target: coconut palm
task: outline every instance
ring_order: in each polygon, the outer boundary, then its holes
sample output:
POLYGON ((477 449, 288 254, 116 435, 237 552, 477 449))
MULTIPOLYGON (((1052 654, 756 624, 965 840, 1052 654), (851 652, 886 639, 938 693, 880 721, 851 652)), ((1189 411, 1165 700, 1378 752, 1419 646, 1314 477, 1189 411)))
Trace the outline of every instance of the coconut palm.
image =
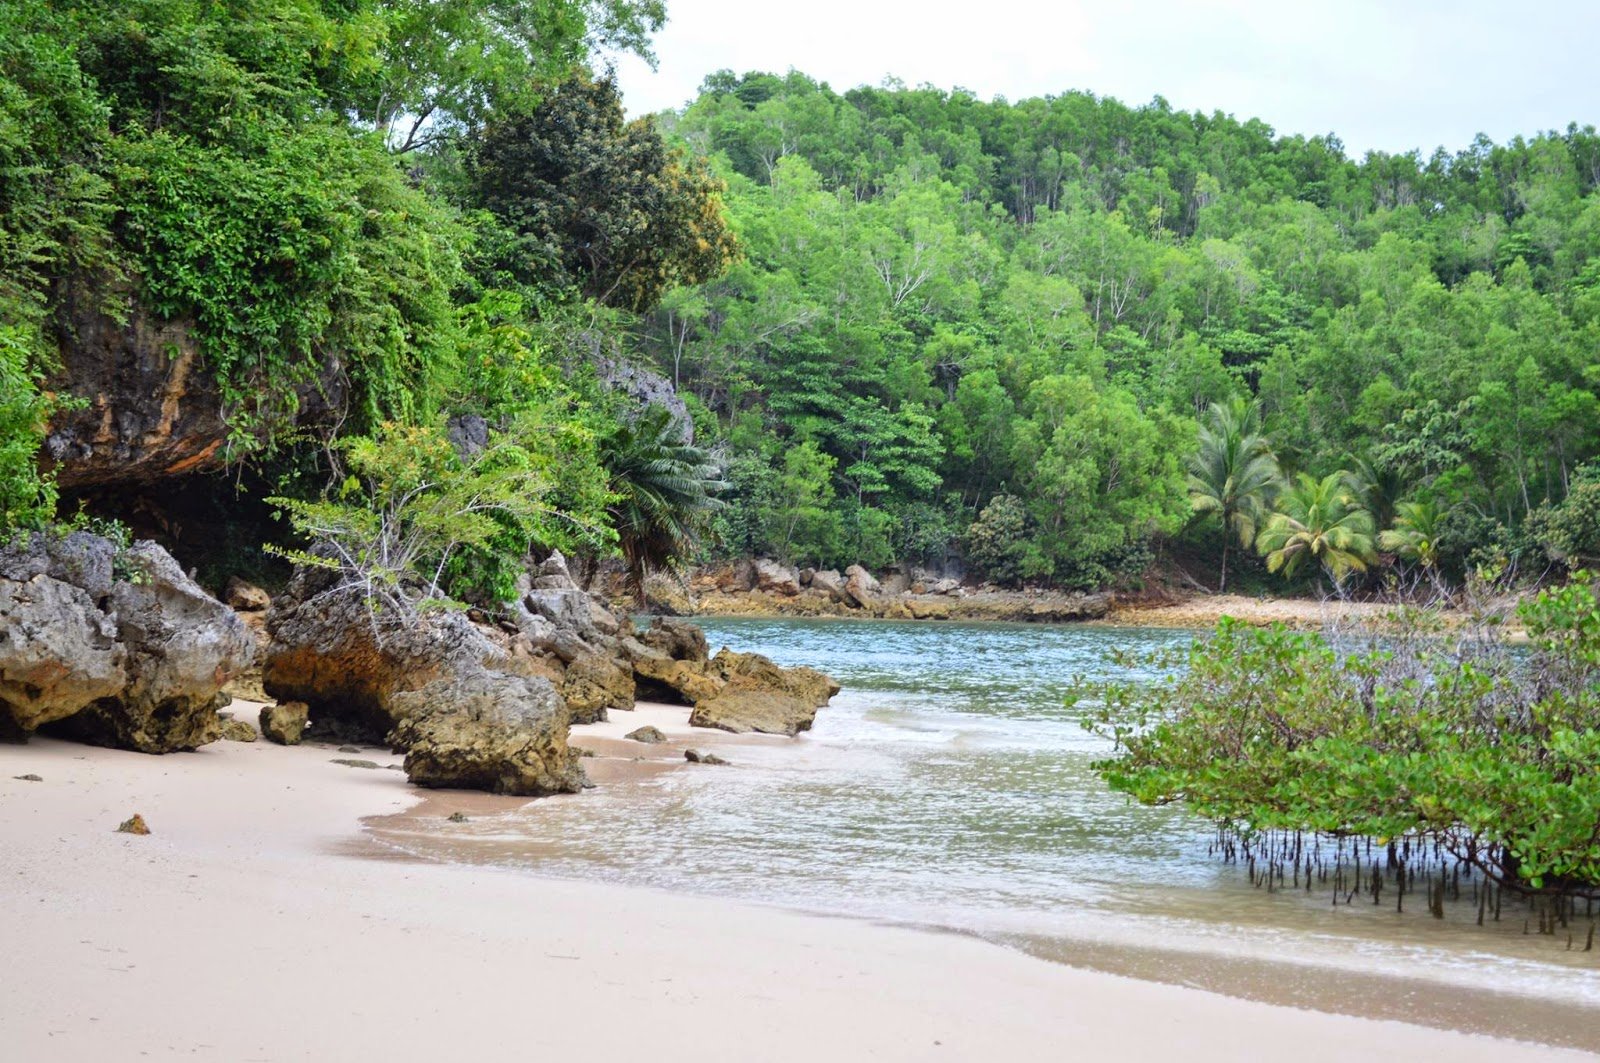
POLYGON ((1237 397, 1225 403, 1212 403, 1200 428, 1198 449, 1189 462, 1188 491, 1195 515, 1217 514, 1223 523, 1224 538, 1218 591, 1225 591, 1230 547, 1235 538, 1245 550, 1255 541, 1262 517, 1281 479, 1278 464, 1265 438, 1260 433, 1259 404, 1237 397))
POLYGON ((1353 458, 1349 476, 1349 484, 1357 499, 1372 517, 1376 528, 1387 528, 1394 522, 1399 502, 1408 486, 1399 468, 1392 465, 1379 465, 1364 457, 1353 458))
POLYGON ((1363 572, 1375 557, 1374 528, 1371 515, 1362 507, 1350 488, 1348 474, 1340 471, 1320 479, 1302 473, 1279 497, 1276 510, 1267 520, 1257 540, 1257 550, 1266 557, 1269 570, 1292 577, 1307 560, 1318 562, 1337 584, 1352 571, 1363 572))
POLYGON ((1378 537, 1380 547, 1405 559, 1417 562, 1425 569, 1431 570, 1437 567, 1439 560, 1439 541, 1442 519, 1442 514, 1436 504, 1427 501, 1399 502, 1395 507, 1396 515, 1393 528, 1385 531, 1378 537))
POLYGON ((664 407, 650 406, 631 422, 624 422, 600 443, 600 458, 609 475, 609 487, 617 499, 608 509, 616 531, 625 566, 627 584, 643 607, 646 574, 679 560, 692 546, 697 531, 720 503, 716 496, 723 487, 721 468, 706 450, 689 443, 686 430, 664 407))

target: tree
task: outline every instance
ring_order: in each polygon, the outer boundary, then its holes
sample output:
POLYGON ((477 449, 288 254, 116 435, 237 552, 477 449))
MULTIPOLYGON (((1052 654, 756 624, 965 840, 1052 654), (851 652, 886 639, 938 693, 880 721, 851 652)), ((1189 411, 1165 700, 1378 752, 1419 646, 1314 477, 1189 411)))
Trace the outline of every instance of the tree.
POLYGON ((1414 561, 1429 571, 1436 570, 1440 562, 1441 511, 1435 503, 1425 500, 1399 502, 1395 507, 1395 519, 1393 528, 1383 531, 1378 538, 1380 547, 1410 561, 1414 561))
POLYGON ((670 287, 706 282, 721 273, 736 256, 736 244, 722 213, 723 186, 699 161, 666 146, 648 118, 625 123, 615 83, 578 74, 554 87, 533 107, 501 110, 472 139, 467 158, 468 177, 476 200, 494 214, 506 233, 495 257, 499 268, 515 281, 557 297, 572 291, 599 302, 639 312, 651 308, 670 287))
POLYGON ((1188 489, 1190 502, 1196 515, 1216 514, 1222 522, 1224 536, 1218 592, 1226 590, 1229 547, 1234 540, 1247 550, 1253 543, 1281 476, 1267 440, 1260 433, 1260 406, 1239 396, 1225 402, 1212 403, 1201 426, 1197 450, 1189 462, 1188 489))
POLYGON ((645 578, 650 571, 664 568, 687 556, 702 525, 719 505, 716 495, 723 489, 722 471, 707 452, 687 441, 686 430, 665 407, 648 406, 633 421, 624 421, 600 443, 600 458, 610 478, 609 488, 617 500, 608 508, 624 562, 628 586, 643 607, 645 578))
POLYGON ((1318 479, 1303 473, 1278 497, 1276 509, 1268 518, 1257 539, 1257 549, 1266 558, 1269 571, 1291 577, 1309 560, 1320 564, 1338 585, 1351 571, 1364 572, 1375 556, 1372 516, 1356 501, 1348 486, 1348 474, 1342 471, 1318 479))

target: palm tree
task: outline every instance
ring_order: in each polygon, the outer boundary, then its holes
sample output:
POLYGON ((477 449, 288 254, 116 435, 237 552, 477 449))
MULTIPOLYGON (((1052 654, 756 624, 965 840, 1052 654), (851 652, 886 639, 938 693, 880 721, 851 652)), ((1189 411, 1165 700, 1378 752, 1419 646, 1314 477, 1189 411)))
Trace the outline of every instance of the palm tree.
POLYGON ((1237 396, 1226 403, 1212 403, 1200 429, 1198 450, 1189 462, 1188 493, 1196 516, 1215 513, 1222 519, 1224 536, 1218 592, 1225 591, 1230 543, 1236 538, 1242 548, 1248 549, 1255 540, 1261 518, 1281 480, 1278 464, 1265 438, 1260 433, 1260 405, 1237 396))
POLYGON ((1351 571, 1364 572, 1375 556, 1373 519, 1350 491, 1348 474, 1340 470, 1319 480, 1304 473, 1280 496, 1276 511, 1269 517, 1257 540, 1257 549, 1266 557, 1269 570, 1292 577, 1308 559, 1319 562, 1337 584, 1351 571))
POLYGON ((1361 504, 1371 515, 1377 528, 1387 528, 1394 522, 1400 499, 1408 486, 1399 468, 1392 465, 1379 465, 1366 458, 1358 457, 1353 459, 1349 477, 1349 486, 1361 504))
POLYGON ((1439 561, 1439 539, 1441 530, 1442 514, 1436 504, 1428 501, 1399 502, 1395 507, 1396 515, 1393 528, 1382 532, 1378 540, 1381 548, 1418 563, 1426 570, 1435 569, 1439 561))
POLYGON ((616 499, 609 509, 625 564, 627 584, 642 607, 645 603, 645 576, 678 560, 689 550, 700 527, 721 502, 714 496, 723 489, 722 470, 707 451, 688 442, 686 430, 665 407, 649 406, 633 422, 624 422, 600 443, 600 458, 609 474, 609 487, 616 499))

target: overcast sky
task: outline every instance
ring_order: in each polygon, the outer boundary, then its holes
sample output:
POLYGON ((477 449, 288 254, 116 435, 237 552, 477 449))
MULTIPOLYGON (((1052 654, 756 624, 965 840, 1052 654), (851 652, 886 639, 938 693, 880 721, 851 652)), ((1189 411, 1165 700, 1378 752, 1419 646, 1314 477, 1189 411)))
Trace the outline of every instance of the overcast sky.
POLYGON ((679 107, 692 98, 705 74, 726 67, 738 72, 801 70, 841 91, 894 76, 906 83, 968 88, 982 97, 1024 98, 1082 88, 1138 105, 1160 93, 1178 108, 1264 118, 1281 133, 1337 133, 1350 153, 1464 147, 1480 130, 1498 141, 1576 122, 1600 124, 1600 78, 1595 61, 1600 35, 1600 0, 1453 0, 1340 0, 1128 0, 956 3, 939 0, 667 0, 669 23, 657 39, 658 71, 626 56, 616 66, 626 105, 635 114, 679 107))

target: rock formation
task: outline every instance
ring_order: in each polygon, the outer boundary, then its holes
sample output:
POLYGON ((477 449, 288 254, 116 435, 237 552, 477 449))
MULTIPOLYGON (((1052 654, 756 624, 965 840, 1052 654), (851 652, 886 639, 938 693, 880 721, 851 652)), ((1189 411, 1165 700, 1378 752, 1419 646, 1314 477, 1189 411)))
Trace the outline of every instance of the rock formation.
POLYGON ((193 749, 219 736, 223 685, 249 665, 255 648, 239 618, 195 584, 160 546, 142 541, 123 549, 103 537, 76 531, 64 537, 38 535, 0 550, 0 718, 9 732, 23 735, 47 726, 55 733, 89 742, 154 753, 193 749))

